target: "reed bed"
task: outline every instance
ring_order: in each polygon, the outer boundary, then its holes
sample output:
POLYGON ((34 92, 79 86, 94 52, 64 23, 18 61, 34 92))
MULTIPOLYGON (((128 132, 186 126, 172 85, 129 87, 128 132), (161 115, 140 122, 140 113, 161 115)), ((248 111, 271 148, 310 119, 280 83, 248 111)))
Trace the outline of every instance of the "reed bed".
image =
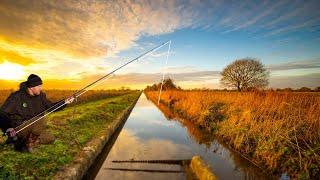
MULTIPOLYGON (((196 125, 207 130, 218 137, 222 139, 233 148, 252 160, 253 162, 262 166, 275 174, 279 174, 285 172, 294 178, 310 179, 320 177, 320 93, 285 92, 267 91, 245 92, 209 91, 211 90, 200 91, 191 91, 172 90, 168 91, 163 91, 160 102, 178 113, 183 117, 191 121, 196 125)), ((156 102, 158 98, 159 91, 146 91, 147 97, 156 102)))

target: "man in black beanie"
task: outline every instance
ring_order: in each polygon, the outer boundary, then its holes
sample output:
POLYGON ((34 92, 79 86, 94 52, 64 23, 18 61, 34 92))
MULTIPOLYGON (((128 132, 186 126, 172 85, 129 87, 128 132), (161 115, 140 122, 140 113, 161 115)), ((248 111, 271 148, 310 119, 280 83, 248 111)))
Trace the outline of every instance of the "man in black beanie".
MULTIPOLYGON (((14 92, 9 96, 0 109, 0 127, 4 133, 5 131, 10 138, 16 136, 14 128, 49 108, 55 105, 62 105, 57 111, 62 109, 66 107, 66 104, 70 104, 74 101, 74 97, 70 97, 64 100, 54 103, 47 99, 45 94, 42 90, 42 81, 40 77, 32 73, 28 78, 26 82, 22 82, 18 91, 14 92)), ((55 139, 53 135, 48 131, 46 129, 46 122, 44 117, 41 120, 27 128, 23 130, 17 134, 18 140, 14 142, 15 148, 17 150, 26 150, 31 151, 33 144, 38 142, 42 144, 47 144, 52 143, 55 139)))

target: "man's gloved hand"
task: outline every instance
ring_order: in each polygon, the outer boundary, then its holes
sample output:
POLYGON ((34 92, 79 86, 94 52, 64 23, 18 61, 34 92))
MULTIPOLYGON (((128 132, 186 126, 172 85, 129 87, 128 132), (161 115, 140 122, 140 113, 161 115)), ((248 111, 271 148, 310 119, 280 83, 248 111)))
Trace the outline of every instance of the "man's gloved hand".
POLYGON ((6 130, 6 135, 9 137, 15 137, 16 135, 16 131, 12 128, 10 128, 6 130))

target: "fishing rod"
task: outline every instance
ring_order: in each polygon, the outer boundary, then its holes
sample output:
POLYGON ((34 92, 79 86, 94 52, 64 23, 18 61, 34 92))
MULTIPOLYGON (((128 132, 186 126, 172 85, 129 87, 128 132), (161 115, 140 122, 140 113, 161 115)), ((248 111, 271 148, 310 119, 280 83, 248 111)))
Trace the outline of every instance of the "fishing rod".
MULTIPOLYGON (((71 97, 77 98, 88 91, 90 87, 91 88, 97 86, 97 85, 105 80, 110 77, 110 75, 130 64, 138 60, 143 57, 148 55, 166 45, 167 44, 171 44, 171 40, 168 41, 163 43, 156 47, 127 62, 117 68, 105 75, 91 83, 87 85, 81 89, 75 92, 71 97)), ((16 133, 18 133, 27 128, 33 124, 37 122, 43 118, 47 116, 56 110, 60 108, 66 104, 65 100, 64 99, 59 101, 56 104, 49 108, 43 111, 35 116, 29 120, 26 121, 20 125, 15 128, 14 129, 16 133)))

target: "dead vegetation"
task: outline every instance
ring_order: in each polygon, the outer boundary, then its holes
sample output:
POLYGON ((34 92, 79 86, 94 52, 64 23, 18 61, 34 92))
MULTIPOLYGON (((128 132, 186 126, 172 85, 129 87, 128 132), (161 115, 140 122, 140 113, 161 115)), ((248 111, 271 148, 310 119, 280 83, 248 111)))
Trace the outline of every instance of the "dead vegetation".
MULTIPOLYGON (((171 108, 197 125, 210 131, 221 138, 235 149, 241 152, 255 162, 267 168, 271 171, 275 173, 287 172, 291 177, 298 178, 312 178, 319 177, 320 171, 320 93, 280 92, 273 91, 237 92, 191 91, 172 90, 170 91, 163 91, 161 97, 161 103, 171 108)), ((157 101, 159 91, 146 91, 147 96, 154 101, 157 101)))

